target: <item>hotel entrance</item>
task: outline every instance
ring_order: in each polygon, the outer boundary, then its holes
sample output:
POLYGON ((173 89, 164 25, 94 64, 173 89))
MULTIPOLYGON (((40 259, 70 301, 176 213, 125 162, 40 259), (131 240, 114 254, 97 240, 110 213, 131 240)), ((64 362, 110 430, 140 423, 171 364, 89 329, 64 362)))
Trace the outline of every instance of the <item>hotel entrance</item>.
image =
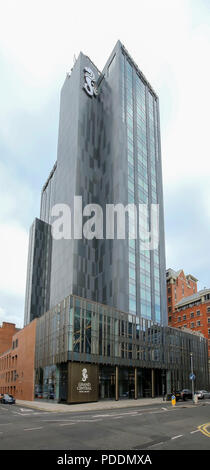
POLYGON ((99 400, 102 399, 115 399, 115 387, 116 383, 115 372, 115 367, 103 366, 105 367, 100 367, 99 372, 99 400))

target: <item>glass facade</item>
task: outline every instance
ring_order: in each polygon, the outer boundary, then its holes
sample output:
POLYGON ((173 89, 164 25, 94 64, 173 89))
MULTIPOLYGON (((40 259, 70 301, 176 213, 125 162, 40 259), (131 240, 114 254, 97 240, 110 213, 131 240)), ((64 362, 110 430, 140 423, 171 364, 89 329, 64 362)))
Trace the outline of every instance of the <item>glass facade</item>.
POLYGON ((48 223, 36 218, 30 229, 27 274, 27 282, 25 300, 24 325, 25 326, 35 318, 39 317, 49 309, 50 285, 51 254, 52 246, 51 227, 48 223))
MULTIPOLYGON (((157 162, 159 158, 158 121, 158 113, 156 96, 152 94, 149 88, 130 61, 126 54, 121 54, 121 85, 122 119, 126 126, 127 144, 128 201, 128 203, 140 204, 139 209, 139 218, 138 235, 137 240, 128 240, 129 264, 129 313, 140 314, 143 318, 152 319, 160 324, 161 321, 161 288, 160 269, 159 246, 154 250, 145 250, 143 246, 145 241, 147 241, 151 226, 151 204, 159 204, 158 193, 157 162), (135 289, 139 289, 138 294, 135 289)), ((135 220, 129 220, 129 227, 131 235, 135 232, 135 220)))
POLYGON ((132 396, 134 368, 137 368, 138 374, 144 378, 139 384, 139 396, 145 396, 147 386, 142 384, 146 382, 146 376, 141 374, 148 374, 151 380, 151 374, 145 371, 154 370, 157 375, 161 373, 170 374, 170 385, 177 388, 190 386, 189 374, 190 370, 190 352, 193 352, 194 361, 194 370, 196 377, 196 388, 206 388, 208 381, 207 341, 203 336, 198 336, 168 327, 162 327, 149 320, 139 317, 134 314, 128 314, 113 308, 75 296, 70 296, 37 320, 36 349, 35 365, 36 369, 36 393, 43 393, 43 397, 59 397, 59 388, 62 387, 62 396, 65 397, 66 369, 64 365, 70 362, 97 363, 101 369, 100 378, 101 398, 104 394, 112 397, 114 384, 113 369, 116 365, 120 366, 119 378, 120 388, 120 396, 125 396, 129 391, 132 396))

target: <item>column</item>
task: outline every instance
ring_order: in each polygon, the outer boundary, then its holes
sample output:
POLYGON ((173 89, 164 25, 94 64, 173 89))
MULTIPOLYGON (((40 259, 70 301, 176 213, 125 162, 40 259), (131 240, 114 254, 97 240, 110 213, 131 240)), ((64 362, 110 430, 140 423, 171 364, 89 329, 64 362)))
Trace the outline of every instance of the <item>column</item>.
POLYGON ((55 397, 57 401, 58 402, 59 402, 59 398, 60 398, 59 394, 60 388, 60 370, 58 365, 56 368, 56 376, 55 397))
POLYGON ((119 368, 120 367, 116 366, 115 371, 115 400, 118 401, 119 399, 119 368))
POLYGON ((152 398, 156 397, 155 396, 155 372, 153 368, 151 371, 152 390, 152 398))
POLYGON ((171 372, 169 369, 166 374, 166 393, 169 394, 170 394, 172 390, 171 389, 171 372))
POLYGON ((135 367, 134 376, 134 384, 135 388, 134 395, 134 399, 136 400, 138 396, 138 387, 137 372, 137 367, 135 367))

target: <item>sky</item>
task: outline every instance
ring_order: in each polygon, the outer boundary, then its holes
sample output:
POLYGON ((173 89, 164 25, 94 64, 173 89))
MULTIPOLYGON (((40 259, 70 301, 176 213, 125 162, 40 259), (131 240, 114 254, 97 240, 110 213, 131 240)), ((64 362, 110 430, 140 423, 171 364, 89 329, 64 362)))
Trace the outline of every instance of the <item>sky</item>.
POLYGON ((160 108, 166 247, 166 266, 192 274, 199 279, 198 288, 210 287, 209 249, 210 233, 210 153, 209 149, 210 71, 210 0, 177 0, 173 3, 166 0, 118 0, 105 2, 78 0, 35 0, 0 0, 0 202, 0 326, 3 321, 15 322, 21 328, 23 324, 29 229, 35 217, 39 216, 41 189, 56 159, 58 131, 60 91, 66 76, 73 66, 74 56, 78 57, 80 51, 89 56, 101 71, 118 38, 122 42, 159 96, 160 108))

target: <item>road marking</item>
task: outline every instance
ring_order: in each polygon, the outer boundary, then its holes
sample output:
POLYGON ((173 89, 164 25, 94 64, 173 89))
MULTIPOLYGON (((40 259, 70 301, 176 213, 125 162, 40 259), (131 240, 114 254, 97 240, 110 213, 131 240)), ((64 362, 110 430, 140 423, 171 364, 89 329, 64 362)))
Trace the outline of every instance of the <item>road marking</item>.
POLYGON ((183 437, 183 435, 179 435, 175 436, 171 438, 172 440, 177 439, 181 437, 183 437))
POLYGON ((164 442, 162 441, 160 442, 159 442, 150 446, 149 448, 151 448, 155 446, 164 444, 164 442))
POLYGON ((26 412, 33 412, 33 410, 28 408, 17 408, 17 410, 25 413, 26 412))
POLYGON ((64 426, 69 426, 77 424, 75 423, 63 423, 58 425, 63 427, 64 426))
POLYGON ((24 431, 28 431, 37 430, 43 429, 43 427, 38 427, 34 428, 30 428, 24 429, 24 431))
POLYGON ((83 419, 85 420, 81 419, 83 420, 75 420, 75 423, 86 422, 90 423, 95 422, 99 422, 103 420, 99 419, 83 419))
POLYGON ((203 433, 206 437, 210 437, 210 423, 205 423, 207 424, 204 424, 198 427, 198 430, 203 433), (209 431, 206 429, 209 428, 209 431))
POLYGON ((198 429, 194 431, 189 432, 191 433, 189 434, 193 434, 199 432, 201 431, 198 429))
POLYGON ((71 422, 75 422, 75 420, 71 419, 72 420, 62 419, 58 419, 56 420, 52 418, 51 420, 47 419, 49 420, 43 420, 42 418, 42 422, 54 423, 69 422, 67 423, 71 422))
POLYGON ((131 411, 133 412, 129 412, 121 413, 123 412, 119 413, 121 412, 117 413, 113 413, 107 414, 109 413, 103 414, 93 415, 93 418, 104 417, 112 417, 122 415, 122 416, 125 415, 136 415, 140 413, 137 411, 131 411))
POLYGON ((16 415, 24 417, 28 416, 32 416, 39 415, 47 414, 46 412, 42 412, 41 414, 41 412, 27 413, 18 412, 12 411, 11 413, 16 415))

